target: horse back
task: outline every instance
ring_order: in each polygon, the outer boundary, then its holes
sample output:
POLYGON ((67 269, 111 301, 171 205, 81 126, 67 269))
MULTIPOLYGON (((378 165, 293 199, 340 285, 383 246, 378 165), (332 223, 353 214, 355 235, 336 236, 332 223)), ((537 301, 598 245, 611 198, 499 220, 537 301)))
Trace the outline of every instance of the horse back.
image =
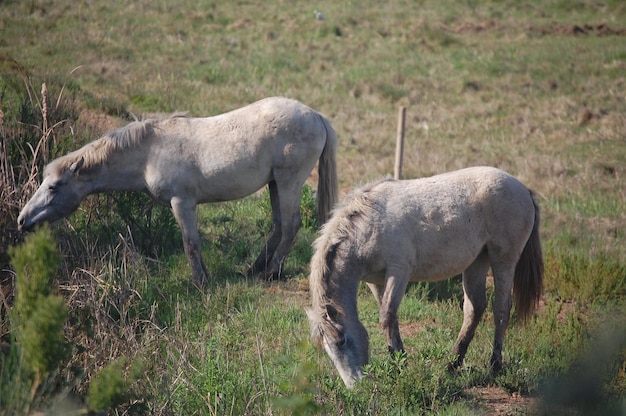
POLYGON ((390 264, 402 264, 411 269, 416 280, 434 280, 443 279, 465 270, 485 248, 490 247, 495 251, 510 252, 512 256, 519 255, 527 240, 533 227, 535 213, 533 201, 529 190, 511 175, 495 168, 482 167, 466 169, 428 178, 399 181, 382 181, 369 189, 370 197, 377 201, 367 221, 373 228, 362 243, 365 248, 374 248, 366 255, 375 267, 383 269, 390 264))
POLYGON ((318 113, 298 101, 280 97, 271 97, 223 114, 203 118, 179 117, 162 120, 155 125, 153 139, 150 144, 146 182, 161 185, 168 183, 172 187, 162 190, 163 200, 178 189, 186 189, 200 202, 207 202, 236 199, 253 193, 275 178, 281 168, 285 176, 297 178, 303 182, 313 168, 324 148, 326 140, 326 128, 318 113))

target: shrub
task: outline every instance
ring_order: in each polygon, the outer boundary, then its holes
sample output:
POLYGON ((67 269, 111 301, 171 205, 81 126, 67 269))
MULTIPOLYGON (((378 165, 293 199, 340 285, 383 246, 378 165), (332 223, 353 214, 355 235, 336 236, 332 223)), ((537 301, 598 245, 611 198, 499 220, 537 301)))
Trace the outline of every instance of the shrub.
POLYGON ((126 376, 124 374, 128 366, 128 359, 123 356, 113 361, 96 375, 92 381, 87 396, 87 403, 90 409, 96 412, 101 412, 119 405, 129 400, 130 396, 129 389, 132 383, 138 379, 143 373, 143 366, 141 361, 135 361, 130 367, 126 376))
POLYGON ((60 295, 51 294, 52 280, 59 266, 60 257, 51 232, 46 226, 27 237, 23 245, 9 248, 10 259, 17 275, 16 300, 12 322, 12 332, 18 344, 19 358, 17 366, 27 380, 25 384, 17 384, 22 387, 31 385, 30 402, 32 402, 43 380, 59 367, 60 363, 67 357, 68 348, 64 334, 64 325, 67 318, 67 312, 64 300, 60 295))

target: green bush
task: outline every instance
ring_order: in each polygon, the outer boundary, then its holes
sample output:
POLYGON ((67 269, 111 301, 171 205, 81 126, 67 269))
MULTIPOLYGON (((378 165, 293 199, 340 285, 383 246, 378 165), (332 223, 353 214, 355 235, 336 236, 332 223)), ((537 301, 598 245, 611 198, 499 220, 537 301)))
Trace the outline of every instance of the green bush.
POLYGON ((16 284, 17 293, 15 311, 22 321, 31 317, 38 304, 38 299, 50 295, 51 281, 57 270, 60 260, 59 253, 49 228, 45 227, 36 232, 28 235, 24 244, 20 246, 10 248, 9 252, 11 259, 11 263, 15 270, 18 277, 16 284))
MULTIPOLYGON (((3 382, 13 381, 16 389, 25 389, 30 385, 30 399, 27 406, 31 405, 44 380, 59 368, 60 363, 67 358, 68 346, 65 340, 64 327, 68 315, 64 300, 61 296, 52 294, 50 289, 60 261, 60 257, 53 237, 48 227, 43 227, 33 234, 28 235, 23 245, 9 248, 10 259, 17 275, 15 307, 13 311, 12 330, 19 354, 18 360, 14 362, 16 372, 23 376, 26 380, 4 379, 12 375, 2 373, 3 382)), ((10 396, 16 398, 25 396, 18 392, 13 392, 10 396)), ((19 409, 20 403, 5 403, 19 409)))
POLYGON ((114 408, 127 401, 132 397, 129 391, 131 384, 137 380, 143 373, 143 364, 139 361, 135 361, 128 370, 128 361, 127 357, 121 357, 111 362, 107 367, 98 372, 92 381, 87 396, 87 403, 90 409, 96 412, 101 412, 110 408, 114 408))
POLYGON ((65 340, 63 329, 67 314, 64 298, 56 295, 40 296, 33 312, 18 331, 19 343, 22 359, 22 365, 30 369, 35 375, 35 382, 42 380, 44 376, 54 371, 67 356, 68 346, 65 340))
POLYGON ((546 290, 552 292, 560 298, 571 299, 584 303, 599 301, 606 301, 614 299, 620 299, 626 296, 626 265, 604 253, 593 257, 582 254, 565 252, 548 246, 546 252, 546 290))

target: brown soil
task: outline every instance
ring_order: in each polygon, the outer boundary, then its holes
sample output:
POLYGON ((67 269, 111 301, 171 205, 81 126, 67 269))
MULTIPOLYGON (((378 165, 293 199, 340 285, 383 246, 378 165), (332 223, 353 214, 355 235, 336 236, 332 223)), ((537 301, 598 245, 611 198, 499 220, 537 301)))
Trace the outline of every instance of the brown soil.
POLYGON ((576 35, 608 36, 615 35, 622 36, 626 35, 626 29, 615 29, 611 28, 605 24, 601 24, 593 25, 585 24, 583 25, 555 25, 548 27, 529 27, 529 31, 545 35, 576 35))
POLYGON ((466 396, 475 403, 477 412, 482 415, 497 416, 523 415, 532 414, 537 405, 538 399, 531 397, 525 397, 515 393, 510 394, 500 388, 491 386, 480 386, 470 388, 465 391, 466 396))
MULTIPOLYGON (((545 26, 540 26, 530 25, 525 28, 528 33, 544 36, 626 36, 626 28, 612 28, 602 22, 601 24, 589 24, 572 25, 564 24, 553 24, 545 26)), ((511 29, 511 26, 506 24, 506 22, 501 22, 490 20, 477 21, 465 20, 460 20, 451 25, 443 25, 439 26, 446 31, 459 34, 468 33, 477 33, 487 31, 506 31, 511 29)))

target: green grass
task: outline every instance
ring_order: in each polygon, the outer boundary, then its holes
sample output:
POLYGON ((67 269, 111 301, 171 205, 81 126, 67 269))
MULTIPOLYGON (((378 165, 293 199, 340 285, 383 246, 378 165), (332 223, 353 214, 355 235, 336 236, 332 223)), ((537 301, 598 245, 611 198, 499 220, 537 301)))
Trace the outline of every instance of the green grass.
MULTIPOLYGON (((74 356, 43 384, 44 407, 55 408, 69 401, 83 408, 89 385, 101 368, 120 357, 142 362, 144 374, 128 388, 129 397, 111 413, 144 414, 490 414, 490 402, 475 403, 468 388, 496 388, 508 393, 555 398, 556 411, 576 411, 563 404, 576 386, 562 380, 576 380, 589 364, 606 369, 598 380, 601 402, 623 407, 625 390, 623 339, 604 341, 603 327, 624 334, 626 196, 623 179, 626 172, 624 77, 626 62, 624 27, 626 8, 622 1, 474 1, 318 2, 314 5, 290 1, 263 2, 157 1, 79 3, 75 1, 0 2, 0 108, 4 114, 0 129, 0 172, 8 186, 2 188, 0 264, 6 270, 6 247, 20 241, 14 218, 35 184, 28 179, 34 149, 44 133, 53 136, 52 157, 65 153, 136 116, 185 110, 198 117, 223 112, 270 95, 285 95, 301 100, 329 117, 339 136, 338 167, 342 192, 392 172, 398 106, 407 106, 404 178, 421 177, 475 164, 495 165, 512 173, 535 191, 542 209, 542 235, 546 265, 546 294, 540 314, 528 326, 511 326, 505 342, 503 375, 493 376, 487 370, 493 334, 492 315, 488 312, 468 353, 466 367, 454 376, 445 371, 462 317, 459 280, 410 286, 400 311, 407 356, 388 357, 375 302, 365 287, 359 293, 360 314, 371 336, 370 377, 353 391, 346 391, 326 355, 310 346, 304 306, 308 303, 307 273, 316 231, 310 187, 303 194, 304 226, 285 265, 285 281, 265 282, 243 276, 271 230, 267 192, 238 201, 201 207, 199 213, 204 258, 212 282, 203 294, 190 285, 190 267, 184 255, 177 226, 167 208, 153 206, 149 198, 126 194, 91 197, 56 233, 64 259, 55 283, 71 310, 67 334, 74 356), (42 131, 41 82, 48 86, 53 130, 42 131), (606 350, 607 362, 598 363, 588 351, 606 350), (617 32, 606 34, 592 30, 602 24, 617 32), (576 34, 573 27, 591 27, 586 34, 576 34), (314 9, 324 12, 325 20, 315 20, 314 9)), ((9 314, 4 301, 0 310, 0 339, 11 339, 9 314)), ((555 411, 511 406, 510 414, 555 411)), ((13 398, 29 387, 17 382, 13 398)), ((589 410, 579 403, 579 415, 589 410)))
MULTIPOLYGON (((75 280, 84 289, 75 293, 73 341, 78 352, 71 362, 81 362, 96 351, 99 355, 95 362, 108 363, 106 352, 120 348, 131 359, 145 363, 143 375, 128 389, 126 411, 174 414, 290 414, 295 411, 325 414, 340 408, 347 414, 359 414, 385 408, 384 414, 462 414, 472 404, 466 401, 465 389, 475 386, 496 386, 512 393, 540 395, 545 380, 565 373, 583 350, 594 341, 593 329, 608 319, 623 328, 623 314, 610 319, 597 294, 587 294, 573 310, 563 312, 563 301, 550 296, 546 299, 547 307, 528 327, 511 326, 505 347, 505 370, 500 376, 492 376, 487 369, 493 333, 491 312, 487 313, 468 354, 465 368, 453 376, 445 370, 451 358, 450 350, 462 318, 459 281, 410 285, 400 311, 401 322, 411 331, 404 337, 408 354, 392 359, 387 355, 384 337, 378 328, 377 304, 364 286, 359 295, 360 315, 371 336, 372 362, 366 370, 371 376, 353 391, 346 391, 326 355, 309 345, 307 320, 302 307, 308 301, 305 269, 309 253, 292 252, 295 268, 286 270, 290 278, 283 282, 268 283, 240 277, 238 271, 248 254, 239 259, 233 246, 257 245, 259 224, 268 213, 260 203, 264 198, 251 197, 241 201, 204 207, 201 211, 204 227, 211 230, 204 253, 213 277, 205 293, 200 292, 189 283, 189 267, 182 253, 173 253, 166 265, 152 264, 142 259, 132 248, 118 244, 117 249, 102 257, 101 281, 86 285, 87 275, 75 280), (234 231, 244 236, 236 243, 226 243, 234 231), (225 220, 240 212, 245 221, 225 220), (210 262, 216 251, 223 262, 210 262), (220 251, 219 245, 230 247, 229 252, 220 251)), ((604 375, 603 383, 613 386, 620 373, 615 370, 604 375)), ((613 303, 615 292, 606 291, 605 305, 613 303)), ((608 397, 619 397, 619 387, 608 397)), ((611 361, 608 366, 617 369, 619 365, 611 361)), ((305 229, 303 238, 313 230, 305 229)), ((583 259, 579 266, 588 265, 583 259)))

